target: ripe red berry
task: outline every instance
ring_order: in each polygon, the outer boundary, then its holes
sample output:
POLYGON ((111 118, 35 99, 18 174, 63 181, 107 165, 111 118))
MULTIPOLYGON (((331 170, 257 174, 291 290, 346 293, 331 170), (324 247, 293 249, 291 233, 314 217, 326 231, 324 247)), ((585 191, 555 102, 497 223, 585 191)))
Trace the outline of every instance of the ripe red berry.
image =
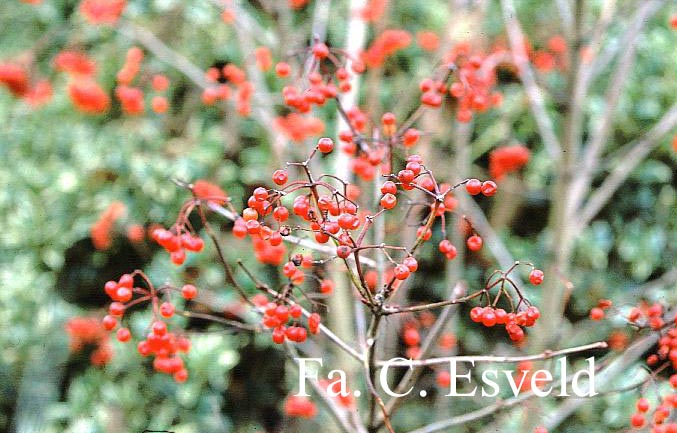
POLYGON ((439 386, 445 388, 449 386, 451 382, 451 377, 450 372, 445 370, 440 370, 436 375, 436 381, 438 385, 439 386))
POLYGON ((468 238, 466 242, 467 244, 468 249, 474 252, 478 251, 482 248, 483 242, 482 238, 481 237, 477 235, 473 235, 468 238))
POLYGON ((497 319, 493 309, 491 308, 486 308, 482 316, 482 322, 484 326, 488 327, 492 327, 497 324, 497 319))
POLYGON ((266 188, 260 187, 258 187, 254 190, 253 195, 257 201, 265 201, 268 197, 268 192, 266 188))
POLYGON ((170 258, 172 262, 176 265, 180 265, 184 263, 186 258, 186 254, 184 250, 180 249, 182 250, 175 251, 170 253, 170 258))
POLYGON ((388 112, 382 115, 382 124, 385 125, 394 125, 396 121, 396 116, 392 113, 388 112))
POLYGON ((452 244, 449 240, 445 239, 441 241, 440 242, 438 246, 439 250, 441 253, 446 254, 456 248, 452 244))
POLYGON ((174 305, 169 302, 165 302, 161 304, 159 309, 160 313, 163 317, 168 318, 172 317, 175 311, 175 309, 174 305))
POLYGON ((340 258, 344 259, 348 257, 351 254, 352 250, 349 246, 345 245, 340 245, 342 246, 337 247, 337 256, 340 258))
POLYGON ((318 140, 318 142, 317 147, 320 152, 325 153, 329 153, 333 151, 334 143, 332 139, 327 137, 325 137, 318 140))
POLYGON ((187 284, 182 287, 181 292, 183 297, 187 300, 194 299, 197 294, 197 290, 195 286, 191 284, 187 284))
POLYGON ((604 318, 605 314, 603 310, 598 307, 596 307, 591 309, 590 314, 590 319, 596 321, 598 321, 604 318))
POLYGON ((544 272, 538 269, 534 269, 530 272, 529 276, 529 280, 531 284, 535 285, 539 285, 543 282, 544 278, 544 272))
POLYGON ((410 272, 415 272, 418 268, 418 263, 416 259, 412 256, 408 256, 403 260, 403 264, 408 268, 410 272))
POLYGON ((645 398, 641 398, 637 401, 636 406, 638 411, 643 413, 648 411, 650 407, 649 401, 645 398))
POLYGON ((320 286, 320 292, 324 294, 328 294, 333 292, 335 285, 333 281, 328 279, 325 279, 321 281, 320 286))
POLYGON ((289 76, 291 69, 290 65, 284 62, 278 62, 275 67, 275 71, 278 76, 283 78, 289 76))
POLYGON ((398 178, 403 184, 407 184, 412 182, 413 181, 415 177, 415 173, 411 170, 405 169, 406 170, 401 170, 398 174, 398 178))
POLYGON ((479 194, 482 190, 482 183, 477 179, 472 178, 468 180, 465 185, 466 190, 469 194, 474 195, 475 195, 479 194))
POLYGON ((273 330, 272 337, 272 341, 276 344, 283 344, 286 338, 286 333, 284 327, 279 326, 281 327, 277 327, 273 330))
POLYGON ((118 302, 112 302, 110 306, 109 307, 109 313, 111 316, 120 317, 124 314, 125 308, 125 307, 122 303, 118 302))
POLYGON ((391 181, 387 181, 382 185, 380 190, 382 194, 391 194, 395 195, 397 192, 397 187, 395 183, 391 181))
POLYGON ((287 171, 282 169, 277 169, 273 174, 272 178, 275 184, 280 185, 284 185, 288 180, 288 173, 287 171))
POLYGON ((322 59, 326 58, 329 54, 329 49, 326 44, 320 42, 315 44, 312 48, 313 55, 318 59, 322 59))
POLYGON ((129 274, 125 274, 120 277, 120 278, 118 282, 118 286, 127 288, 131 289, 133 286, 133 277, 129 274))
POLYGON ((533 433, 548 433, 548 431, 545 427, 539 426, 535 428, 533 433))
POLYGON ((636 413, 632 415, 631 420, 631 425, 636 428, 641 428, 644 424, 645 420, 643 415, 639 413, 636 413))
POLYGON ((486 181, 482 183, 481 187, 481 191, 483 195, 488 196, 486 197, 492 196, 496 193, 497 189, 497 185, 492 181, 486 181))
POLYGON ((302 313, 302 308, 297 304, 295 304, 290 307, 289 312, 291 316, 291 317, 296 318, 296 319, 301 317, 302 313))
POLYGON ((394 271, 394 275, 396 279, 400 280, 404 280, 409 277, 410 273, 410 272, 409 268, 405 265, 403 264, 399 264, 395 267, 394 271))
POLYGON ((380 203, 383 208, 388 210, 393 208, 395 207, 397 203, 397 199, 395 195, 388 193, 381 198, 380 203))
POLYGON ((165 335, 167 332, 167 327, 165 322, 158 320, 152 323, 152 331, 154 335, 161 336, 165 335))
POLYGON ((419 331, 412 327, 407 327, 404 332, 403 335, 403 339, 404 343, 408 346, 415 346, 419 344, 420 340, 420 336, 419 331))
POLYGON ((117 340, 121 342, 126 342, 130 340, 131 336, 131 332, 126 328, 121 328, 117 330, 116 336, 117 340))
POLYGON ((104 329, 109 330, 109 331, 113 329, 117 326, 117 319, 111 315, 107 315, 103 318, 102 323, 104 329))
POLYGON ((411 128, 406 130, 402 138, 404 147, 410 147, 415 145, 418 141, 420 137, 420 132, 415 129, 411 128))

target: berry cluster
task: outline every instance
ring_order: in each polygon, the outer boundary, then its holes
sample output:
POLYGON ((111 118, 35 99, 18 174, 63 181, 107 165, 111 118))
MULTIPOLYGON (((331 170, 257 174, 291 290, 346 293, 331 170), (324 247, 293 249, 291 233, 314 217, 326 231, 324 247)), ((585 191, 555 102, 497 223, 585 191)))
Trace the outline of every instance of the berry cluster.
MULTIPOLYGON (((648 424, 651 428, 651 433, 677 433, 677 423, 673 422, 667 422, 674 413, 674 411, 677 407, 677 393, 672 392, 661 397, 660 404, 657 405, 650 416, 651 405, 648 399, 643 397, 638 399, 636 403, 636 412, 631 416, 630 421, 631 426, 637 429, 641 428, 648 424), (646 419, 649 416, 649 420, 646 419)), ((670 383, 673 388, 677 387, 677 375, 670 376, 670 383)))
MULTIPOLYGON (((109 314, 105 316, 101 322, 105 330, 112 331, 117 328, 116 335, 117 340, 124 343, 131 340, 131 332, 127 327, 117 327, 129 307, 148 301, 152 304, 154 320, 151 325, 151 332, 147 334, 146 338, 138 343, 137 350, 143 356, 154 356, 153 367, 158 372, 173 375, 174 380, 180 383, 185 381, 189 377, 184 362, 178 353, 187 353, 190 349, 190 342, 185 337, 168 331, 167 323, 164 319, 170 319, 176 312, 175 306, 168 300, 160 303, 160 296, 163 292, 168 297, 170 291, 178 290, 169 286, 164 286, 156 290, 143 272, 137 270, 131 274, 123 274, 118 281, 108 281, 103 288, 113 301, 109 307, 109 314), (140 277, 148 288, 134 287, 134 281, 136 277, 140 277), (141 296, 133 298, 135 293, 141 296)), ((180 290, 182 297, 187 300, 191 300, 197 296, 197 289, 192 284, 186 284, 180 290)))
POLYGON ((70 350, 73 352, 81 352, 87 345, 91 345, 95 348, 90 355, 90 361, 92 365, 99 366, 107 364, 111 359, 113 354, 107 331, 103 326, 100 319, 93 317, 74 317, 69 319, 65 325, 65 329, 70 339, 70 350))
POLYGON ((307 339, 308 333, 318 334, 321 320, 320 314, 316 313, 309 314, 307 320, 307 329, 301 325, 299 320, 303 315, 303 310, 300 305, 294 304, 288 307, 284 304, 273 302, 267 302, 264 296, 262 304, 258 306, 263 312, 262 324, 267 328, 272 329, 272 341, 277 344, 281 344, 288 340, 292 342, 302 343, 307 339), (289 321, 293 324, 288 325, 289 321))
POLYGON ((485 288, 481 291, 469 296, 469 298, 480 297, 480 299, 485 298, 487 303, 485 307, 477 306, 471 309, 470 317, 473 322, 480 323, 486 327, 493 327, 497 325, 504 325, 510 339, 515 342, 521 342, 526 337, 523 328, 533 327, 540 316, 540 312, 538 308, 530 304, 509 276, 516 267, 523 264, 531 267, 529 278, 530 284, 539 285, 543 282, 544 274, 541 270, 534 268, 532 264, 516 262, 513 266, 506 271, 495 271, 489 279, 485 288), (497 308, 497 304, 504 295, 509 301, 512 311, 508 312, 502 308, 497 308), (519 302, 515 305, 506 286, 512 286, 519 297, 519 302), (498 292, 492 301, 491 290, 498 286, 498 292), (523 304, 527 307, 521 311, 520 308, 523 304))
POLYGON ((193 235, 187 232, 182 232, 182 229, 177 227, 175 233, 170 230, 159 228, 155 229, 151 234, 152 238, 168 252, 169 252, 172 263, 179 265, 184 264, 186 257, 186 251, 193 252, 201 252, 204 246, 204 241, 198 236, 193 235))

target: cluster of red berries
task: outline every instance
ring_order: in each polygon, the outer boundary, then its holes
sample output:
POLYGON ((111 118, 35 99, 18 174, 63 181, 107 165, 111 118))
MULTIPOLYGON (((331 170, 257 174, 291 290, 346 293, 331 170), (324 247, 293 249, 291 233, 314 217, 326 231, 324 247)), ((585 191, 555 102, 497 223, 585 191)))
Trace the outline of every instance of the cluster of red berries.
POLYGON ((299 321, 303 314, 303 310, 300 305, 294 304, 289 307, 283 304, 274 302, 269 302, 263 297, 254 301, 263 313, 262 324, 267 328, 272 329, 272 341, 277 344, 281 344, 288 340, 292 342, 302 343, 307 339, 308 333, 315 334, 319 333, 319 328, 321 321, 321 316, 317 313, 313 313, 308 316, 307 323, 307 329, 300 325, 299 321), (292 325, 286 326, 291 321, 292 325))
MULTIPOLYGON (((651 433, 677 433, 677 423, 673 422, 667 422, 674 413, 674 411, 677 407, 677 393, 672 392, 661 397, 661 402, 654 410, 648 422, 651 428, 651 433)), ((631 426, 637 429, 644 427, 647 423, 649 414, 651 407, 649 400, 643 397, 637 400, 636 405, 636 412, 631 416, 630 421, 631 426)), ((670 376, 670 383, 674 390, 677 386, 677 375, 670 376)))
POLYGON ((589 315, 590 319, 596 321, 602 320, 606 316, 605 310, 611 308, 613 304, 612 301, 605 299, 600 299, 596 307, 592 308, 589 315))
POLYGON ((491 151, 489 155, 489 172, 492 178, 496 179, 498 181, 502 180, 507 174, 518 170, 528 163, 530 157, 530 153, 529 149, 521 145, 514 145, 512 146, 506 146, 497 148, 491 151))
POLYGON ((103 326, 100 319, 95 317, 74 317, 69 319, 65 325, 65 329, 70 339, 70 350, 73 352, 80 352, 87 345, 93 345, 95 348, 90 355, 90 361, 92 365, 99 366, 107 364, 111 359, 113 354, 107 331, 103 326))
POLYGON ((526 310, 515 313, 507 313, 504 309, 491 307, 474 307, 470 313, 470 317, 473 322, 480 323, 487 327, 492 327, 496 325, 505 325, 506 330, 510 339, 516 342, 523 341, 525 334, 521 327, 532 327, 540 316, 540 312, 536 306, 529 306, 526 310))
POLYGON ((209 84, 202 93, 202 100, 205 105, 213 105, 220 100, 227 100, 231 98, 233 91, 225 82, 232 84, 236 92, 236 97, 235 102, 238 113, 243 116, 248 116, 251 111, 251 97, 253 96, 254 86, 247 78, 245 71, 230 62, 221 69, 214 67, 209 68, 205 74, 205 77, 209 84))
MULTIPOLYGON (((131 331, 125 327, 118 327, 119 322, 123 317, 127 308, 143 301, 152 301, 154 318, 158 316, 167 320, 175 315, 175 305, 168 301, 163 302, 157 307, 158 294, 147 278, 139 270, 133 274, 123 274, 118 281, 109 281, 104 285, 104 290, 113 301, 109 307, 109 314, 105 316, 101 322, 103 327, 107 331, 112 331, 117 328, 116 335, 117 340, 124 343, 131 340, 131 331), (146 282, 150 286, 150 290, 134 287, 134 275, 141 275, 146 282), (142 295, 132 301, 134 293, 142 295)), ((168 331, 167 323, 160 319, 155 319, 151 326, 151 331, 146 338, 138 343, 137 350, 143 356, 154 356, 153 366, 156 371, 173 375, 174 380, 178 382, 184 382, 188 376, 183 359, 178 356, 179 352, 186 353, 190 350, 190 342, 184 337, 168 331)), ((181 294, 184 299, 191 300, 197 296, 197 290, 193 284, 186 284, 181 289, 181 294)), ((168 290, 171 288, 163 288, 160 290, 168 290)))
POLYGON ((405 30, 393 29, 387 29, 378 35, 366 50, 361 55, 362 60, 368 67, 373 68, 383 65, 386 59, 394 54, 398 51, 403 49, 410 45, 412 38, 411 34, 405 30))
MULTIPOLYGON (((172 375, 175 381, 181 383, 186 381, 188 377, 188 373, 185 367, 183 359, 177 354, 182 353, 188 353, 191 347, 190 341, 185 338, 168 331, 166 323, 160 320, 156 320, 151 327, 151 332, 147 334, 146 338, 138 343, 137 348, 138 352, 143 356, 154 356, 153 365, 154 370, 158 372, 172 375)), ((118 339, 120 339, 120 331, 127 328, 121 328, 118 332, 118 339)), ((129 339, 126 332, 123 338, 129 339)))
POLYGON ((184 264, 186 257, 186 251, 193 252, 201 252, 204 246, 204 241, 198 236, 194 236, 187 232, 179 233, 176 234, 169 230, 161 228, 156 228, 151 234, 153 240, 154 240, 168 252, 169 252, 172 263, 179 265, 184 264))

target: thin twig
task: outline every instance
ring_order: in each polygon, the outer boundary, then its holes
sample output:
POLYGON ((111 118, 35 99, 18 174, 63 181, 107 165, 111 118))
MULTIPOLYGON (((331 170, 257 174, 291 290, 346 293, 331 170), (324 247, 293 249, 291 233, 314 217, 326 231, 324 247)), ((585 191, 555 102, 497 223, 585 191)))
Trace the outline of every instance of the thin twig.
POLYGON ((510 44, 513 55, 513 59, 518 70, 520 78, 523 84, 538 128, 545 147, 551 158, 558 160, 560 156, 560 152, 561 146, 555 132, 552 121, 545 105, 543 93, 536 81, 534 73, 530 65, 525 48, 525 39, 520 22, 517 17, 516 9, 513 0, 501 0, 504 21, 510 44))

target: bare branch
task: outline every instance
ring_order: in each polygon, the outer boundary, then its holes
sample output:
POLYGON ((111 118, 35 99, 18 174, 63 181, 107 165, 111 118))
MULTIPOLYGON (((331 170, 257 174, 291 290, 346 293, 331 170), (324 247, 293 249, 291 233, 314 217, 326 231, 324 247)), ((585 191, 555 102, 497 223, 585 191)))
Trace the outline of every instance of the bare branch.
POLYGON ((525 39, 520 22, 517 18, 517 14, 513 0, 501 0, 504 21, 510 44, 514 62, 518 70, 520 78, 524 86, 537 126, 545 147, 551 158, 558 160, 560 156, 561 145, 555 133, 554 127, 545 105, 543 93, 536 81, 534 73, 530 65, 525 48, 525 39))
MULTIPOLYGON (((603 341, 593 343, 555 351, 547 350, 539 354, 518 356, 511 356, 471 355, 434 358, 406 361, 400 361, 388 363, 390 367, 419 367, 443 364, 448 364, 451 362, 483 362, 506 363, 515 363, 525 361, 533 361, 550 359, 559 356, 583 352, 594 349, 603 349, 607 347, 607 343, 603 341)), ((382 366, 387 363, 383 361, 379 361, 377 365, 382 366)))
POLYGON ((578 232, 590 223, 590 222, 611 198, 633 171, 650 153, 660 142, 661 138, 672 130, 677 124, 677 103, 675 103, 652 128, 642 137, 635 142, 627 153, 621 157, 613 171, 605 178, 600 187, 596 189, 582 209, 576 230, 578 232))
MULTIPOLYGON (((576 174, 573 179, 569 194, 571 198, 568 202, 569 207, 568 214, 572 215, 578 207, 589 189, 592 178, 604 146, 607 142, 612 131, 613 122, 623 89, 630 75, 629 73, 634 63, 638 40, 644 27, 652 15, 656 14, 664 0, 653 0, 642 3, 635 14, 628 29, 620 42, 624 49, 610 80, 604 99, 606 103, 605 109, 594 132, 585 149, 581 159, 583 167, 576 167, 576 174)), ((582 109, 583 99, 573 101, 574 108, 582 109)), ((583 97, 578 92, 574 94, 583 97)), ((587 82, 582 84, 588 86, 587 82)))

